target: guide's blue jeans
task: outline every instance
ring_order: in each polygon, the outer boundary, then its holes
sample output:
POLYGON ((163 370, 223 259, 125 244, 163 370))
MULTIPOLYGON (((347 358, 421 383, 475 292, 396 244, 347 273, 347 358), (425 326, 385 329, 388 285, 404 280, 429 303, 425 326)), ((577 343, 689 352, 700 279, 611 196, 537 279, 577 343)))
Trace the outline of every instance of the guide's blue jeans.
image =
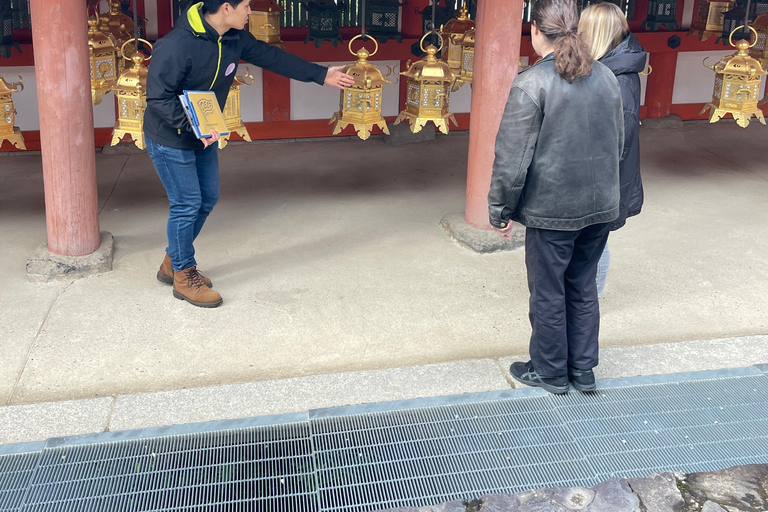
POLYGON ((167 229, 168 246, 166 250, 170 257, 174 272, 197 265, 193 243, 200 232, 206 220, 219 198, 219 178, 218 145, 214 144, 203 150, 181 150, 159 144, 145 137, 148 153, 166 190, 170 205, 167 229))

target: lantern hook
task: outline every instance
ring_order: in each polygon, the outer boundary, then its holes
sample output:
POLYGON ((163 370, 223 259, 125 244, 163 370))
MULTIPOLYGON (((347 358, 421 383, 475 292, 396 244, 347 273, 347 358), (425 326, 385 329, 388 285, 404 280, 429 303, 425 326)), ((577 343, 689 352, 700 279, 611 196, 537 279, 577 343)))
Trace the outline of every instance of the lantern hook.
MULTIPOLYGON (((729 44, 734 47, 736 47, 737 46, 733 43, 732 38, 734 33, 741 28, 744 28, 744 25, 739 25, 741 26, 737 27, 730 33, 729 38, 729 44)), ((758 35, 756 31, 752 26, 748 26, 749 30, 755 34, 755 41, 750 44, 749 48, 752 48, 757 43, 758 39, 758 35)))
POLYGON ((392 83, 397 84, 399 81, 399 76, 394 70, 391 66, 387 65, 387 72, 385 75, 388 79, 390 76, 394 76, 394 82, 392 83))
MULTIPOLYGON (((648 71, 646 72, 644 71, 639 73, 640 75, 647 76, 651 74, 652 74, 653 70, 651 65, 649 63, 647 67, 648 71)), ((706 58, 705 59, 706 61, 706 58)))
MULTIPOLYGON (((368 57, 373 57, 377 53, 379 48, 378 43, 375 38, 365 33, 365 37, 370 39, 374 42, 375 46, 374 52, 370 53, 368 57)), ((348 47, 350 52, 353 55, 357 56, 357 53, 352 51, 352 43, 359 38, 363 38, 363 34, 359 34, 350 39, 348 47)))
MULTIPOLYGON (((120 53, 122 57, 126 60, 130 61, 133 55, 129 58, 125 53, 125 47, 130 43, 136 41, 136 50, 138 53, 138 41, 140 41, 147 44, 152 51, 153 45, 148 41, 144 39, 140 38, 131 38, 122 45, 120 49, 120 53)), ((153 55, 150 55, 144 58, 145 61, 149 61, 153 55)))
POLYGON ((420 49, 425 53, 427 53, 425 47, 424 49, 423 43, 427 36, 431 35, 433 33, 438 37, 440 41, 440 45, 438 49, 437 47, 437 52, 440 52, 443 47, 444 43, 444 41, 442 35, 437 31, 432 30, 432 32, 428 32, 424 34, 420 41, 420 49))

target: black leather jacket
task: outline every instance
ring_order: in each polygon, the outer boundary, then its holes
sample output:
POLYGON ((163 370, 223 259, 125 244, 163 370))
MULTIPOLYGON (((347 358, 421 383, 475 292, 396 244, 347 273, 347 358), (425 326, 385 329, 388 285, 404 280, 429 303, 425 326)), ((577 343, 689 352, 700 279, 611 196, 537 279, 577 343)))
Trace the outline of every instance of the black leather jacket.
POLYGON ((494 227, 504 227, 510 219, 529 227, 574 232, 589 225, 614 221, 619 213, 619 160, 624 145, 622 103, 619 87, 615 75, 605 66, 595 61, 591 75, 570 84, 557 73, 553 56, 551 54, 518 75, 513 83, 497 136, 495 158, 488 200, 490 221, 494 227))

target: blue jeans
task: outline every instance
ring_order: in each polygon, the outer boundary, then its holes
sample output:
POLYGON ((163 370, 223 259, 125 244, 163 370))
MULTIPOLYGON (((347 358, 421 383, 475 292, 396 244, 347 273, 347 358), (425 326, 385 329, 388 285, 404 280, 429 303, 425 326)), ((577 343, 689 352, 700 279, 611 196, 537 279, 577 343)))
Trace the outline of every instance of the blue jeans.
POLYGON ((170 202, 169 217, 167 227, 168 246, 166 250, 170 257, 173 269, 177 271, 197 265, 193 243, 200 232, 206 220, 219 198, 219 178, 218 145, 214 144, 203 150, 181 150, 159 144, 145 137, 148 153, 165 188, 170 202))

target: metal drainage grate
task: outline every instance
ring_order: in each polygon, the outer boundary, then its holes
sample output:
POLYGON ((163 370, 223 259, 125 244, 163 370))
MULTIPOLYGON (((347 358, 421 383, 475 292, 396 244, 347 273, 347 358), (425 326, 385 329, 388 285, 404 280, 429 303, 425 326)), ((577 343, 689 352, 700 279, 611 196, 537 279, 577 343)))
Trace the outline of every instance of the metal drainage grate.
POLYGON ((705 471, 743 464, 768 462, 768 377, 756 367, 735 370, 601 381, 599 393, 551 396, 538 389, 514 390, 321 410, 307 413, 49 440, 40 451, 1 446, 0 454, 0 511, 255 511, 304 512, 369 511, 405 506, 419 506, 495 493, 509 493, 549 486, 593 485, 613 477, 645 476, 662 470, 705 471))

